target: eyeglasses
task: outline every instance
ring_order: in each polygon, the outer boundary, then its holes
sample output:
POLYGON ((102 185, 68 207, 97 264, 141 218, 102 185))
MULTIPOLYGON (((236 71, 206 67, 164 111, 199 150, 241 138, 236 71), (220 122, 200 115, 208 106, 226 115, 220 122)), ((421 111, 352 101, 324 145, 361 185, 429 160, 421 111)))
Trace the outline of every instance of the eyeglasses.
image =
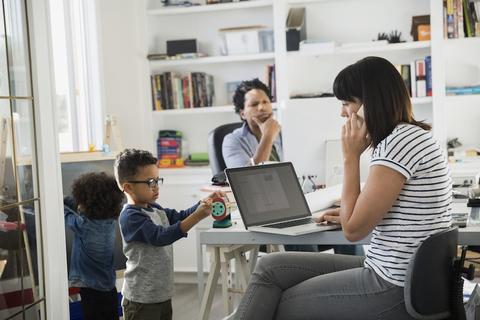
POLYGON ((164 178, 160 178, 151 178, 147 180, 141 181, 136 180, 126 181, 129 183, 143 183, 148 185, 148 187, 153 189, 154 188, 159 186, 163 184, 164 178))

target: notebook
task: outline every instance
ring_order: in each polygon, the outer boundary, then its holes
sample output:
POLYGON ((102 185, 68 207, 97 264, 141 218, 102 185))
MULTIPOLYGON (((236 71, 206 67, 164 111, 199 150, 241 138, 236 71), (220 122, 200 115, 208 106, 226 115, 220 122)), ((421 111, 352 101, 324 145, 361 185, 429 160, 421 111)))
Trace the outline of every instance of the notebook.
POLYGON ((341 227, 337 225, 315 224, 311 213, 291 162, 282 162, 273 164, 225 169, 227 177, 238 206, 243 223, 247 230, 268 233, 290 235, 299 235, 335 229, 341 227))

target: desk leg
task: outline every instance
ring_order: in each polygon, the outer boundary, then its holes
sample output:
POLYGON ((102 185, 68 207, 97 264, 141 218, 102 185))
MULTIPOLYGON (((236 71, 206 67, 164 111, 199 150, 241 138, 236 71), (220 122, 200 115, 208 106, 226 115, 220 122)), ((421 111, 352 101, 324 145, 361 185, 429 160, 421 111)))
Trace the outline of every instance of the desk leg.
POLYGON ((250 275, 248 266, 245 255, 245 252, 234 251, 235 260, 236 264, 235 263, 236 272, 238 273, 238 277, 235 277, 240 280, 240 284, 243 290, 246 290, 249 281, 250 275))
POLYGON ((202 320, 207 320, 209 317, 211 307, 215 291, 216 285, 217 285, 220 271, 220 251, 219 247, 213 247, 212 254, 213 252, 212 258, 211 256, 212 262, 210 268, 206 286, 201 302, 200 312, 199 319, 202 320))
POLYGON ((222 257, 221 258, 221 265, 220 270, 221 268, 222 296, 222 303, 223 301, 224 311, 226 316, 230 314, 232 310, 231 296, 229 292, 229 259, 228 259, 224 256, 222 257))
POLYGON ((204 288, 204 280, 203 259, 203 248, 201 243, 200 242, 200 232, 201 232, 197 227, 196 232, 196 240, 197 262, 197 282, 198 296, 199 300, 197 301, 202 301, 204 288))
POLYGON ((260 246, 256 246, 255 248, 251 250, 250 257, 249 268, 250 266, 250 275, 252 274, 256 265, 258 259, 259 247, 260 246))

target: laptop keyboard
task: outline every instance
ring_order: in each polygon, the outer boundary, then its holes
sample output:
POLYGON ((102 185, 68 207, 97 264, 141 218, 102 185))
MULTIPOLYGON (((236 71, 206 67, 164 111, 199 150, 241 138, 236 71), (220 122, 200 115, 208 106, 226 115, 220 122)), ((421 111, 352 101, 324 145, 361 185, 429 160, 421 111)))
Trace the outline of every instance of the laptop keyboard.
POLYGON ((276 228, 280 229, 295 226, 307 224, 314 223, 316 222, 311 218, 304 218, 306 219, 302 219, 284 222, 277 223, 265 225, 262 227, 276 228))

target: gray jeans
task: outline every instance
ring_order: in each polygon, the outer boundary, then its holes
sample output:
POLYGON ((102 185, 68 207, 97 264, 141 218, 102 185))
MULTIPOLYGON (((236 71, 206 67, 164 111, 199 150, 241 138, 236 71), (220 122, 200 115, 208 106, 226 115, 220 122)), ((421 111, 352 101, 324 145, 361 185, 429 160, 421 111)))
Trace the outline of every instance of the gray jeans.
POLYGON ((413 319, 406 311, 404 303, 403 287, 396 286, 378 277, 373 270, 363 267, 364 257, 332 254, 293 252, 273 253, 263 257, 259 260, 247 289, 236 312, 236 319, 240 320, 297 319, 353 319, 357 320, 366 319, 413 319))

